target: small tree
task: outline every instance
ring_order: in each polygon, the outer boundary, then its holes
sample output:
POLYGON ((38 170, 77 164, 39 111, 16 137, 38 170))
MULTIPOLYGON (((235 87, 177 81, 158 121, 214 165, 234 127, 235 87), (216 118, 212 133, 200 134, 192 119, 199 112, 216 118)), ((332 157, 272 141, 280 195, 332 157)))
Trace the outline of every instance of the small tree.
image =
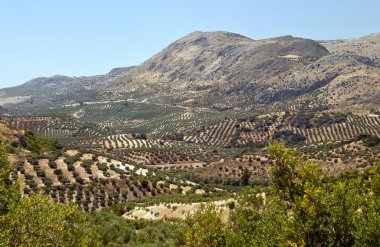
POLYGON ((246 167, 243 171, 241 178, 241 184, 245 186, 249 184, 249 180, 251 173, 246 167))
POLYGON ((213 204, 208 204, 204 205, 202 204, 200 209, 192 215, 188 215, 184 223, 184 233, 186 241, 186 246, 194 246, 217 247, 226 245, 226 229, 221 219, 222 211, 218 210, 213 204))

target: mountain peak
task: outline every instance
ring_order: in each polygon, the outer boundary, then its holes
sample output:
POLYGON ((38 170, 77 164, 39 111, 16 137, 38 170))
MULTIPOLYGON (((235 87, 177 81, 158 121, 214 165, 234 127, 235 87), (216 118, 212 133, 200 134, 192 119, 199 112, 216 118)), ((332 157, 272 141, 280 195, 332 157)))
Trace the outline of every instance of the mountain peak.
POLYGON ((122 67, 110 69, 112 70, 108 72, 107 75, 118 75, 129 72, 131 70, 137 67, 135 66, 131 66, 127 67, 122 67))
POLYGON ((234 42, 249 41, 253 41, 253 40, 249 38, 239 34, 222 31, 202 32, 204 31, 194 31, 183 37, 174 42, 174 44, 179 43, 187 43, 195 45, 201 45, 201 46, 213 44, 218 43, 234 42))

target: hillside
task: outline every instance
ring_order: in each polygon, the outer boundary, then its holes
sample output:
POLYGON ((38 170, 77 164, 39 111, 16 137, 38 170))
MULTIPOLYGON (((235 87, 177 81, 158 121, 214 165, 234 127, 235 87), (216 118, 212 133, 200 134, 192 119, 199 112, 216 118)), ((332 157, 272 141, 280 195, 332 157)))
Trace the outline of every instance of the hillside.
POLYGON ((53 200, 63 203, 75 203, 84 211, 94 210, 119 203, 141 198, 150 197, 167 194, 201 194, 205 192, 201 187, 192 182, 173 179, 158 172, 154 172, 148 168, 116 159, 99 152, 64 148, 56 142, 42 139, 27 131, 20 131, 0 121, 0 144, 5 144, 7 147, 6 151, 9 156, 8 158, 13 168, 11 177, 19 182, 20 188, 20 194, 27 196, 33 192, 44 193, 53 200))
POLYGON ((15 104, 21 104, 22 107, 28 107, 39 106, 43 104, 49 104, 53 102, 69 102, 71 101, 78 102, 78 94, 83 100, 90 95, 92 99, 96 98, 96 94, 94 90, 98 89, 109 82, 121 76, 134 68, 135 67, 129 67, 125 68, 119 68, 111 70, 110 72, 104 75, 75 77, 72 77, 57 75, 50 77, 41 77, 30 80, 22 85, 9 88, 0 89, 0 105, 15 104))
POLYGON ((369 58, 374 61, 376 65, 380 66, 380 33, 373 33, 375 34, 368 35, 357 39, 337 40, 333 40, 321 41, 320 44, 326 47, 330 52, 335 53, 342 53, 349 52, 354 53, 361 56, 365 56, 369 58))
POLYGON ((284 78, 285 85, 275 85, 266 96, 270 100, 286 99, 290 97, 307 93, 314 93, 313 102, 317 108, 324 109, 333 109, 337 111, 362 111, 370 109, 378 109, 380 105, 379 97, 380 95, 380 85, 378 82, 380 78, 380 70, 370 58, 351 53, 335 53, 324 57, 292 73, 284 78))

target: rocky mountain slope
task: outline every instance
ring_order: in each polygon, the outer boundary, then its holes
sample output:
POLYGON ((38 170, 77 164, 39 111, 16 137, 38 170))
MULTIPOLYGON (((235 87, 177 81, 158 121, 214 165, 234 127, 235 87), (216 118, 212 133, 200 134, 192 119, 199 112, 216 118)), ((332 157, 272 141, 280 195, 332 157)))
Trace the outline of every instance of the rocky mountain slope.
POLYGON ((370 58, 347 52, 345 53, 337 53, 326 56, 292 73, 284 78, 284 84, 280 84, 273 87, 267 95, 269 100, 285 99, 297 95, 314 92, 314 101, 322 107, 330 109, 334 108, 343 109, 348 107, 358 106, 358 108, 376 108, 379 106, 380 84, 378 83, 380 78, 380 70, 370 58))
POLYGON ((332 57, 327 61, 325 66, 330 66, 330 73, 334 72, 336 76, 327 84, 321 88, 318 98, 323 101, 332 108, 342 109, 346 111, 375 110, 379 110, 380 106, 380 33, 376 33, 356 39, 329 41, 321 41, 320 43, 326 47, 332 53, 332 57))
POLYGON ((380 33, 376 33, 356 39, 341 40, 321 41, 321 45, 325 46, 330 52, 335 53, 339 53, 350 52, 354 53, 358 55, 367 57, 374 61, 376 65, 380 66, 380 33))
POLYGON ((333 109, 344 110, 351 107, 359 109, 377 109, 379 105, 380 86, 379 81, 380 70, 378 61, 380 53, 379 45, 380 35, 376 34, 354 40, 338 41, 323 41, 319 43, 315 41, 287 36, 262 40, 255 40, 236 34, 224 32, 194 32, 176 41, 131 72, 110 83, 109 90, 115 92, 125 92, 130 97, 145 97, 153 101, 163 101, 185 105, 192 101, 202 105, 215 106, 222 104, 228 107, 246 107, 257 103, 266 104, 281 100, 288 100, 300 95, 304 95, 306 99, 310 99, 318 109, 333 109))
POLYGON ((298 69, 330 53, 315 41, 287 36, 263 40, 253 40, 237 34, 222 32, 194 32, 178 40, 131 72, 112 83, 111 89, 115 91, 123 90, 127 92, 141 91, 145 93, 155 93, 155 95, 165 95, 175 93, 202 93, 209 92, 223 95, 238 94, 248 89, 258 97, 262 96, 265 90, 260 90, 282 83, 281 79, 287 76, 290 72, 298 69))

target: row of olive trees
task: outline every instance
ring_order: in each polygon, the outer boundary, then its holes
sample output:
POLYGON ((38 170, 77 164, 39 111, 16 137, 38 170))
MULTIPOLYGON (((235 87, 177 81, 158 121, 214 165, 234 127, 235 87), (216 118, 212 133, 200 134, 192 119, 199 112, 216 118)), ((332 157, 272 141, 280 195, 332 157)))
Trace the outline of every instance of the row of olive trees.
MULTIPOLYGON (((91 214, 80 211, 77 206, 69 205, 64 205, 54 202, 44 195, 31 193, 28 197, 20 197, 20 188, 11 178, 12 169, 8 162, 7 151, 5 144, 0 140, 0 247, 31 246, 35 247, 44 246, 78 246, 82 247, 105 246, 183 246, 185 242, 181 228, 178 225, 162 221, 155 222, 140 220, 135 221, 133 220, 129 221, 117 215, 106 209, 91 214)), ((148 186, 148 183, 143 181, 142 186, 148 186)))
POLYGON ((58 203, 52 202, 46 196, 33 194, 28 197, 21 197, 19 191, 19 186, 10 179, 11 169, 8 160, 5 144, 0 142, 0 246, 95 246, 99 246, 99 242, 97 236, 90 226, 86 215, 80 211, 74 206, 65 206, 58 203))
POLYGON ((338 177, 327 177, 322 170, 321 165, 303 161, 297 150, 285 148, 283 144, 275 143, 269 147, 269 153, 276 162, 271 170, 270 186, 266 188, 251 188, 239 197, 237 205, 230 215, 228 222, 223 222, 221 218, 221 212, 212 205, 205 206, 193 215, 188 217, 184 223, 184 232, 188 246, 380 246, 380 233, 378 229, 380 225, 380 166, 372 167, 362 174, 354 173, 342 175, 338 177))

